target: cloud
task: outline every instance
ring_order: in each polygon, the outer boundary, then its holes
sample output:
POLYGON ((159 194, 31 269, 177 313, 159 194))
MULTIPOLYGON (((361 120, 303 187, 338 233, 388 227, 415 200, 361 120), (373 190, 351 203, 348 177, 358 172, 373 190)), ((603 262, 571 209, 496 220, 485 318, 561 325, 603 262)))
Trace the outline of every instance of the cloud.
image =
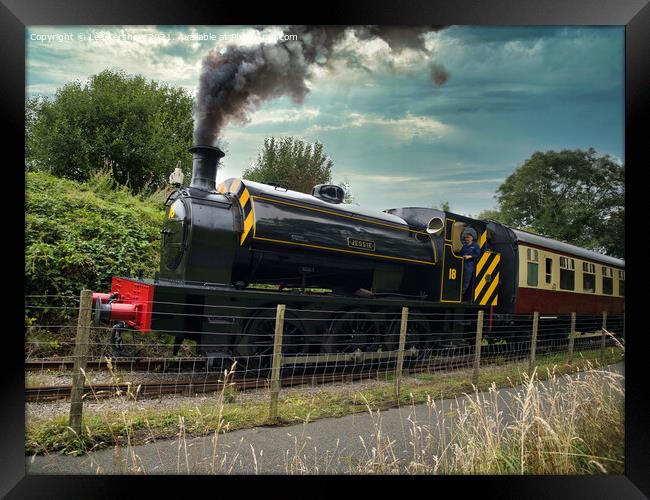
POLYGON ((270 109, 259 110, 252 114, 250 123, 246 126, 288 123, 294 123, 297 121, 304 121, 302 120, 312 121, 320 115, 320 110, 316 108, 305 108, 298 107, 294 108, 270 109))
POLYGON ((454 179, 436 179, 437 176, 435 172, 429 177, 415 176, 381 175, 377 175, 358 173, 348 173, 347 176, 353 181, 366 181, 378 183, 392 184, 397 183, 415 183, 418 187, 427 189, 431 187, 446 186, 458 186, 474 184, 501 183, 506 179, 502 177, 496 178, 454 179))
POLYGON ((149 79, 189 88, 193 92, 197 84, 201 58, 204 52, 201 48, 210 42, 200 43, 183 39, 181 35, 196 33, 196 28, 164 28, 144 26, 116 27, 39 27, 29 27, 26 34, 27 52, 28 94, 49 93, 72 80, 88 81, 89 77, 108 68, 118 68, 132 74, 140 74, 149 79), (36 40, 52 34, 68 34, 69 38, 63 41, 36 40), (33 75, 38 75, 39 87, 31 85, 33 75))
POLYGON ((346 115, 343 120, 336 124, 326 125, 313 125, 307 129, 308 133, 326 132, 354 128, 379 127, 386 129, 396 138, 402 140, 409 140, 418 137, 434 137, 438 139, 452 130, 452 127, 441 122, 432 117, 424 116, 416 116, 409 113, 402 117, 398 118, 389 118, 376 115, 364 114, 353 112, 346 115))
MULTIPOLYGON (((349 34, 339 48, 351 56, 349 64, 339 57, 331 67, 316 68, 307 83, 311 92, 300 107, 283 98, 266 104, 251 115, 252 121, 244 126, 231 125, 223 133, 230 146, 222 175, 237 176, 255 159, 265 137, 288 135, 321 142, 334 161, 335 179, 348 177, 355 197, 363 207, 378 209, 410 203, 426 206, 448 200, 453 210, 477 212, 494 205, 494 189, 535 151, 594 146, 599 153, 624 158, 624 27, 483 27, 457 26, 424 35, 428 54, 410 50, 395 53, 380 39, 359 41, 349 34), (431 64, 441 64, 452 75, 441 88, 431 84, 431 64)), ((124 38, 115 42, 40 42, 28 40, 31 33, 87 33, 95 31, 122 33, 122 27, 38 27, 27 29, 27 95, 53 93, 55 89, 74 79, 83 81, 106 68, 117 68, 195 92, 202 57, 209 49, 225 47, 230 41, 178 40, 177 34, 198 36, 208 32, 229 35, 244 43, 256 43, 257 35, 248 27, 124 27, 125 32, 146 36, 142 42, 124 38)), ((280 31, 272 26, 266 30, 271 38, 280 31)))
POLYGON ((395 183, 410 182, 414 182, 420 179, 417 177, 402 176, 380 175, 371 175, 354 173, 350 173, 346 175, 353 181, 359 181, 391 184, 395 183))

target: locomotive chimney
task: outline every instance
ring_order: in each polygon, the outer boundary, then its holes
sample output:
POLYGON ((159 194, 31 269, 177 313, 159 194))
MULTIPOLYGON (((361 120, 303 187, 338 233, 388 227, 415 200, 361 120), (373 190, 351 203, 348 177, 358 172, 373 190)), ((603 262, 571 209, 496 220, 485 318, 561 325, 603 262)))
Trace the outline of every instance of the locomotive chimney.
POLYGON ((192 176, 190 186, 191 187, 207 191, 216 191, 216 179, 219 160, 226 154, 217 147, 199 145, 195 145, 189 149, 193 156, 192 176))

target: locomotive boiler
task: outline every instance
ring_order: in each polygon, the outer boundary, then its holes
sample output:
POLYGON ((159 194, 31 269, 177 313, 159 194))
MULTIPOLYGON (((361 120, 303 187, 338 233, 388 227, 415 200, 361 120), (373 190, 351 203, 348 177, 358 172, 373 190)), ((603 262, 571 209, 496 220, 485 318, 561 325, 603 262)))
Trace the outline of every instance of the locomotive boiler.
MULTIPOLYGON (((279 183, 271 185, 235 178, 216 184, 218 165, 224 153, 216 147, 196 146, 190 149, 193 155, 192 179, 188 187, 179 187, 168 197, 162 230, 160 270, 152 280, 114 277, 110 293, 94 293, 95 320, 114 322, 113 343, 119 351, 122 331, 129 329, 141 332, 158 331, 176 337, 175 351, 184 339, 196 340, 199 352, 219 366, 234 359, 256 360, 259 366, 270 363, 273 342, 275 305, 287 304, 283 353, 296 354, 395 350, 399 334, 399 312, 404 305, 410 308, 409 335, 416 334, 421 347, 444 338, 451 346, 473 336, 475 322, 465 319, 481 308, 489 315, 487 338, 501 326, 513 324, 512 314, 532 312, 521 307, 522 292, 530 302, 531 286, 521 283, 531 268, 522 266, 521 244, 547 250, 550 258, 576 256, 586 262, 606 264, 619 271, 625 267, 622 261, 542 237, 528 237, 494 221, 481 221, 447 211, 416 207, 393 208, 381 212, 343 203, 343 189, 333 185, 315 185, 310 195, 289 190, 279 183), (463 302, 462 289, 464 266, 460 252, 464 233, 471 232, 482 250, 472 280, 470 297, 463 302), (385 321, 378 321, 371 314, 379 313, 385 321)), ((610 312, 622 306, 622 299, 611 297, 610 312)), ((588 300, 581 307, 592 308, 588 300)), ((567 303, 568 294, 560 302, 567 303)))
POLYGON ((430 277, 437 262, 436 247, 429 233, 422 228, 414 229, 401 218, 392 214, 368 211, 342 203, 343 193, 341 187, 329 185, 316 186, 312 196, 282 188, 239 179, 229 179, 217 187, 214 180, 218 158, 224 154, 216 148, 196 147, 194 153, 193 181, 188 188, 177 190, 169 199, 163 230, 160 279, 187 282, 215 283, 243 288, 251 283, 328 288, 349 294, 362 289, 419 296, 430 295, 433 281, 420 279, 424 273, 430 277))

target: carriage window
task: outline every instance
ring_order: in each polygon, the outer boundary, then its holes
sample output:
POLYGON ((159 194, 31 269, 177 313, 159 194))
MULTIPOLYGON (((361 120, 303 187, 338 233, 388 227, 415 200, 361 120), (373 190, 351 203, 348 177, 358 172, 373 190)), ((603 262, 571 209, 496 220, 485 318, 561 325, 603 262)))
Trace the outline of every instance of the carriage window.
POLYGON ((582 266, 583 270, 583 293, 595 293, 596 278, 596 274, 595 264, 586 262, 583 262, 582 266))
POLYGON ((538 263, 528 262, 527 267, 527 286, 538 286, 538 281, 539 267, 538 263))
POLYGON ((604 266, 602 266, 603 282, 602 280, 603 288, 603 294, 612 295, 613 293, 613 286, 612 269, 604 266))
POLYGON ((625 272, 621 270, 618 271, 619 279, 619 296, 624 296, 625 275, 625 272))
POLYGON ((552 259, 550 258, 546 258, 545 261, 545 282, 549 284, 551 283, 552 279, 552 259))
POLYGON ((527 286, 538 286, 539 265, 538 262, 538 251, 534 249, 528 248, 527 251, 527 286))
POLYGON ((575 286, 575 260, 567 257, 560 257, 560 289, 567 290, 574 290, 575 286))

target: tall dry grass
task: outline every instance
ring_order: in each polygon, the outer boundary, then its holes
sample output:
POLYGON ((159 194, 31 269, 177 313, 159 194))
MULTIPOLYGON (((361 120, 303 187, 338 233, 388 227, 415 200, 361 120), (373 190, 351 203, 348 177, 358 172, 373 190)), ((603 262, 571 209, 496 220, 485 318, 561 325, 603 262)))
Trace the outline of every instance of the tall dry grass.
POLYGON ((399 462, 394 449, 394 441, 382 431, 380 416, 373 416, 374 431, 369 440, 374 444, 366 450, 366 460, 359 461, 352 472, 359 474, 377 473, 436 474, 579 474, 622 473, 624 469, 624 393, 623 376, 611 371, 591 369, 574 376, 550 374, 547 382, 538 382, 536 371, 519 387, 506 392, 498 391, 494 385, 485 393, 475 392, 454 400, 451 405, 430 398, 427 403, 428 419, 417 421, 414 407, 409 416, 410 460, 399 462))
POLYGON ((360 437, 362 456, 337 455, 338 449, 319 456, 316 449, 306 451, 307 436, 304 430, 287 453, 285 472, 289 474, 317 474, 332 470, 352 474, 593 474, 624 472, 624 387, 622 374, 591 368, 575 376, 550 374, 547 381, 539 382, 536 372, 525 378, 524 385, 499 392, 494 384, 487 392, 475 392, 450 401, 428 399, 425 418, 418 419, 415 404, 407 417, 409 459, 400 459, 401 451, 396 440, 384 430, 381 413, 366 406, 374 428, 370 435, 360 437), (339 459, 338 467, 331 465, 332 457, 339 459))

